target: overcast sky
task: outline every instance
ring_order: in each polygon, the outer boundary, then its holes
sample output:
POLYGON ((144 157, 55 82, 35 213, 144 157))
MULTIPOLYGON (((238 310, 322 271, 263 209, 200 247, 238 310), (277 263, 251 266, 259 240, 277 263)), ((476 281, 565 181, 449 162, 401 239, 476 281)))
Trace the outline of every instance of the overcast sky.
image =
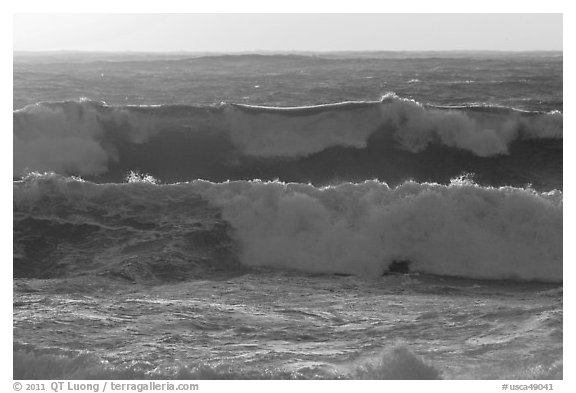
POLYGON ((269 50, 274 51, 398 50, 562 50, 562 14, 557 14, 15 14, 14 19, 14 51, 59 50, 112 51, 204 51, 227 52, 269 50))

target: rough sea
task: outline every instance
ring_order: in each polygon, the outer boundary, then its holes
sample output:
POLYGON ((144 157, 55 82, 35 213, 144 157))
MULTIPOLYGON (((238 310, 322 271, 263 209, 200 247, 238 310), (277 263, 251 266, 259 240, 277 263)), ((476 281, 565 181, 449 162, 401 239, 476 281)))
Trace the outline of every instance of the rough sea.
POLYGON ((346 53, 263 55, 15 54, 13 68, 13 350, 15 379, 563 379, 563 53, 453 53, 346 53))

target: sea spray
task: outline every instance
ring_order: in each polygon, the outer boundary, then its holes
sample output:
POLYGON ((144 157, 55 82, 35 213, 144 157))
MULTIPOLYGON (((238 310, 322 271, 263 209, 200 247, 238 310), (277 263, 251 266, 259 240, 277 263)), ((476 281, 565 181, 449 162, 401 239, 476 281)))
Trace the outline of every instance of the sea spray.
MULTIPOLYGON (((150 157, 160 154, 169 146, 173 154, 183 145, 189 150, 178 162, 182 167, 194 164, 214 168, 223 161, 229 164, 228 170, 233 174, 235 166, 242 165, 241 159, 287 159, 296 160, 334 148, 366 149, 377 134, 388 140, 387 145, 412 153, 421 152, 434 145, 460 150, 478 157, 491 157, 510 154, 510 144, 522 140, 562 140, 563 118, 560 112, 543 113, 519 111, 512 108, 484 108, 481 112, 474 108, 437 108, 389 94, 380 101, 348 102, 307 107, 275 108, 229 104, 210 106, 109 106, 104 103, 89 100, 46 103, 39 103, 14 111, 14 176, 20 176, 26 171, 53 171, 64 174, 97 176, 107 173, 111 168, 128 160, 133 167, 126 170, 138 170, 140 166, 151 166, 150 157), (152 141, 156 148, 153 152, 145 149, 152 141), (131 162, 129 158, 139 153, 137 162, 131 162), (202 154, 207 148, 211 154, 202 154)), ((211 178, 207 172, 203 177, 211 178)))
MULTIPOLYGON (((225 245, 233 241, 237 245, 229 249, 245 266, 263 266, 310 272, 354 274, 375 277, 387 272, 394 263, 406 260, 410 271, 473 278, 562 282, 562 191, 545 192, 511 187, 482 187, 468 180, 456 180, 449 185, 408 182, 394 188, 376 180, 325 187, 293 183, 250 181, 215 183, 200 180, 188 183, 158 185, 147 181, 101 185, 53 175, 42 175, 14 184, 15 233, 24 237, 15 236, 15 250, 23 250, 21 255, 32 255, 25 249, 36 245, 27 241, 32 222, 39 236, 42 227, 62 229, 45 233, 58 244, 86 248, 90 238, 77 237, 84 231, 113 244, 148 244, 149 239, 155 239, 159 260, 144 262, 156 254, 150 253, 139 262, 156 266, 167 252, 174 255, 171 264, 191 258, 192 250, 205 250, 203 255, 216 257, 225 245), (146 214, 141 213, 143 204, 147 205, 146 214)), ((117 250, 109 247, 107 261, 121 261, 129 257, 125 245, 117 250)), ((94 261, 101 259, 101 251, 95 250, 94 261)), ((221 262, 214 260, 207 266, 218 266, 221 262)))

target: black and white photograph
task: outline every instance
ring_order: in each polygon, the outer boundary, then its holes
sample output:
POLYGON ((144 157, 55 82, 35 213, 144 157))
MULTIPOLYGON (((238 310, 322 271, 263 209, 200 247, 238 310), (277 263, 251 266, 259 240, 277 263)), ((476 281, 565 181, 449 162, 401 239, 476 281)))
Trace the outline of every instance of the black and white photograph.
POLYGON ((69 381, 126 381, 117 391, 134 391, 128 381, 180 381, 179 390, 201 390, 204 380, 498 380, 491 390, 554 390, 563 378, 563 13, 456 13, 320 13, 17 13, 13 14, 12 92, 13 213, 12 321, 13 387, 53 391, 48 384, 20 384, 40 380, 68 381, 69 391, 102 391, 104 382, 79 386, 69 381))

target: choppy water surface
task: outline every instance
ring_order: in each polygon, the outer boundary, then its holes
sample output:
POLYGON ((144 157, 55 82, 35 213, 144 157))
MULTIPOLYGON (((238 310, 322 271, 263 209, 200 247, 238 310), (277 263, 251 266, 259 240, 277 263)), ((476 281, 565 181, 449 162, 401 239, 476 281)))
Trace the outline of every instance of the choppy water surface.
POLYGON ((137 57, 16 56, 14 66, 14 235, 14 379, 80 378, 377 379, 561 379, 563 375, 563 249, 563 147, 562 54, 364 55, 283 56, 137 57))
POLYGON ((315 276, 277 272, 259 272, 210 280, 198 280, 150 286, 112 282, 103 278, 81 278, 65 280, 16 280, 14 305, 16 353, 16 367, 24 368, 28 351, 33 349, 36 357, 31 361, 42 361, 42 355, 53 360, 46 370, 29 370, 30 376, 46 377, 42 372, 61 377, 144 377, 167 378, 191 376, 205 378, 433 378, 546 379, 562 377, 562 290, 553 285, 495 283, 422 276, 390 276, 375 280, 347 277, 315 276), (94 358, 73 366, 71 361, 81 353, 90 353, 94 358))

